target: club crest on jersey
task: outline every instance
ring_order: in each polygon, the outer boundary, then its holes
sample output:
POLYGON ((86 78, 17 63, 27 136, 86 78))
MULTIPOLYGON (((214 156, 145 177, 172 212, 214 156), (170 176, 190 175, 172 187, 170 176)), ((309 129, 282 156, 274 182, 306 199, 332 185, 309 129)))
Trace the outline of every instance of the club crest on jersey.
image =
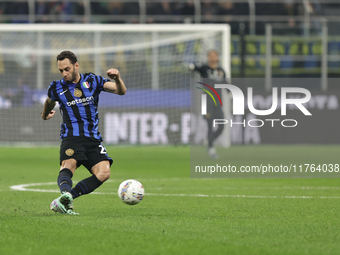
POLYGON ((89 88, 90 86, 88 82, 83 82, 82 84, 84 88, 89 88))
POLYGON ((72 156, 74 154, 74 150, 70 148, 71 149, 67 149, 65 152, 66 155, 68 156, 72 156))
POLYGON ((75 89, 74 94, 75 97, 81 97, 82 95, 82 91, 78 89, 75 89))

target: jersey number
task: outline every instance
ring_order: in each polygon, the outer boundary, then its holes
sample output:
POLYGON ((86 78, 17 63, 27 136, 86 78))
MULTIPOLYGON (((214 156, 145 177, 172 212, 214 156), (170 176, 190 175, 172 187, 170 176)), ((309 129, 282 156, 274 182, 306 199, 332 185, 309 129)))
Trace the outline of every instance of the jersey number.
POLYGON ((101 149, 100 154, 106 154, 107 153, 105 147, 103 145, 99 145, 99 146, 101 149))

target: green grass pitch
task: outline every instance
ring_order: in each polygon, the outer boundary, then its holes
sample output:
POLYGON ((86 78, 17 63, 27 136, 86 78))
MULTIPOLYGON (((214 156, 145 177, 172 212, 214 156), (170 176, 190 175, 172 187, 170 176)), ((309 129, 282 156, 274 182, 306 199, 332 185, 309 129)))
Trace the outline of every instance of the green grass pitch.
MULTIPOLYGON (((56 180, 59 168, 58 156, 60 148, 0 148, 0 253, 5 255, 24 254, 79 254, 83 255, 120 254, 245 254, 253 255, 266 254, 340 254, 340 248, 340 179, 190 179, 190 147, 106 147, 114 161, 110 180, 97 190, 99 194, 86 195, 75 200, 75 211, 80 212, 79 217, 57 214, 49 210, 49 203, 58 196, 56 180), (120 182, 130 177, 141 181, 145 187, 146 195, 140 204, 133 206, 127 205, 120 201, 116 193, 120 182), (11 190, 10 185, 29 184, 26 188, 39 191, 25 191, 11 190)), ((262 155, 269 158, 281 155, 277 163, 290 164, 290 157, 298 155, 304 160, 313 160, 315 163, 333 159, 335 163, 339 158, 340 146, 237 146, 229 149, 226 154, 230 156, 233 164, 246 164, 250 165, 262 155)), ((90 175, 82 166, 73 177, 75 182, 90 175)))

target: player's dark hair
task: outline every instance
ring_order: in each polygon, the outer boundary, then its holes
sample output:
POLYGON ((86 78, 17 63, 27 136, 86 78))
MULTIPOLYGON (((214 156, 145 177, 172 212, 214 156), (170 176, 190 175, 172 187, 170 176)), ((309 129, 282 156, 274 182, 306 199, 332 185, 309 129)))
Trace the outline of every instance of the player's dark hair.
POLYGON ((57 61, 61 61, 67 58, 68 59, 69 59, 71 64, 73 65, 77 62, 77 58, 73 52, 69 51, 64 51, 60 53, 57 57, 57 61))
POLYGON ((219 54, 218 50, 214 49, 212 49, 208 51, 207 55, 209 55, 213 52, 217 55, 219 56, 219 54))

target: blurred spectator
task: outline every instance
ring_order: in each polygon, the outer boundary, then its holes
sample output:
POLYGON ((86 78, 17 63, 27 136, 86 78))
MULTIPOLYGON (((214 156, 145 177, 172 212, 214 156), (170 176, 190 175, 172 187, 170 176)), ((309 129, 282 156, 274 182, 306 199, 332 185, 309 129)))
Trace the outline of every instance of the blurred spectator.
POLYGON ((172 3, 171 7, 172 11, 172 13, 174 20, 172 20, 176 23, 192 23, 193 21, 193 17, 185 17, 189 15, 184 15, 183 12, 183 8, 185 8, 187 3, 181 2, 174 2, 176 3, 172 3))
POLYGON ((192 0, 190 1, 185 2, 187 3, 182 4, 180 11, 180 15, 195 15, 195 10, 194 1, 192 0))
MULTIPOLYGON (((337 8, 333 4, 333 8, 331 8, 331 12, 326 11, 326 9, 327 8, 322 8, 328 5, 323 5, 323 7, 322 7, 320 2, 318 1, 320 0, 310 0, 305 2, 304 8, 304 12, 301 12, 302 14, 307 12, 311 15, 315 16, 326 15, 324 16, 333 15, 338 15, 340 14, 339 7, 337 8)), ((322 20, 313 18, 311 20, 310 29, 309 33, 310 32, 321 35, 322 31, 322 20)), ((331 31, 333 26, 329 24, 329 31, 331 31)))
POLYGON ((148 17, 147 23, 152 23, 156 22, 161 23, 170 23, 174 22, 174 19, 172 18, 167 19, 166 17, 162 17, 164 16, 168 16, 173 15, 173 11, 172 6, 174 5, 168 2, 163 2, 159 3, 147 3, 147 15, 154 15, 159 17, 148 17))
POLYGON ((80 18, 80 20, 77 16, 76 18, 71 16, 76 15, 84 15, 84 3, 82 2, 74 2, 71 0, 60 2, 62 1, 54 1, 50 2, 40 1, 36 4, 36 13, 38 12, 41 14, 47 15, 50 14, 55 16, 49 16, 49 21, 52 22, 57 22, 70 23, 82 21, 84 20, 84 17, 80 18))
POLYGON ((12 23, 29 23, 28 16, 29 11, 28 10, 28 2, 10 2, 12 3, 8 3, 8 7, 7 9, 8 13, 6 14, 23 15, 21 16, 22 17, 18 16, 12 19, 12 23))
POLYGON ((0 94, 2 97, 10 100, 13 106, 20 106, 24 103, 23 102, 25 95, 25 90, 23 82, 23 79, 19 77, 17 81, 17 83, 16 87, 15 87, 8 89, 3 90, 0 94))
POLYGON ((274 14, 280 16, 286 16, 288 19, 287 24, 289 28, 294 28, 296 24, 294 16, 296 16, 298 12, 297 5, 291 0, 287 0, 283 3, 278 4, 274 10, 275 11, 274 14))
POLYGON ((0 2, 0 15, 6 14, 7 11, 7 7, 8 3, 4 2, 0 2))
POLYGON ((118 17, 118 19, 113 15, 139 15, 139 3, 137 2, 124 3, 122 2, 91 2, 91 13, 95 15, 98 15, 97 20, 101 18, 101 17, 105 19, 102 19, 104 23, 124 23, 128 22, 137 23, 139 22, 139 16, 131 19, 131 17, 118 17), (103 15, 111 15, 109 16, 103 17, 103 15))
POLYGON ((121 15, 123 11, 123 3, 119 2, 109 2, 107 6, 107 13, 111 15, 121 15))
POLYGON ((201 3, 201 9, 202 19, 202 23, 211 23, 215 21, 214 18, 214 16, 218 14, 218 8, 217 4, 212 2, 213 1, 209 1, 201 3))
POLYGON ((185 2, 175 2, 171 4, 172 14, 174 19, 173 21, 177 23, 193 23, 194 17, 191 17, 195 15, 195 8, 194 4, 192 0, 185 2))
POLYGON ((339 15, 340 13, 340 2, 338 3, 330 3, 324 4, 322 5, 324 10, 322 12, 322 8, 320 3, 318 2, 313 1, 311 4, 314 10, 315 9, 319 14, 330 15, 339 15))
POLYGON ((71 23, 76 22, 76 18, 75 20, 74 17, 71 17, 71 15, 75 15, 74 11, 75 13, 74 7, 75 7, 77 3, 73 2, 71 1, 73 0, 68 0, 61 3, 58 3, 57 7, 58 5, 57 11, 59 11, 60 12, 59 21, 65 23, 71 23))
POLYGON ((139 23, 139 15, 140 11, 139 4, 138 2, 127 2, 129 3, 124 3, 123 8, 123 14, 125 15, 129 15, 129 18, 124 20, 127 23, 132 23, 134 24, 139 23))
POLYGON ((50 14, 50 9, 48 5, 50 4, 43 1, 37 1, 35 4, 35 8, 36 20, 35 18, 36 23, 46 23, 50 22, 49 18, 46 16, 42 16, 50 14))
POLYGON ((106 11, 107 3, 99 2, 91 2, 90 5, 91 9, 91 13, 95 15, 99 15, 108 13, 106 11))
MULTIPOLYGON (((256 15, 274 16, 278 16, 285 17, 284 20, 280 21, 280 23, 286 23, 289 29, 282 29, 281 33, 292 34, 301 33, 300 27, 296 24, 295 15, 296 17, 299 13, 300 8, 301 4, 294 3, 294 0, 286 0, 282 2, 279 2, 272 0, 265 3, 256 3, 256 15)), ((270 21, 265 21, 261 22, 256 22, 256 34, 265 34, 265 25, 270 21)), ((269 22, 273 24, 273 21, 269 22)))
POLYGON ((172 8, 171 6, 172 10, 172 15, 173 15, 177 16, 181 14, 181 10, 182 6, 183 3, 177 2, 173 3, 172 4, 172 8))
POLYGON ((233 2, 227 1, 226 2, 220 3, 218 5, 218 13, 216 14, 221 15, 235 15, 235 7, 233 2))
POLYGON ((127 15, 139 15, 140 11, 139 7, 139 3, 137 2, 132 2, 128 3, 124 3, 123 9, 123 13, 127 15))
POLYGON ((229 0, 218 4, 218 15, 249 15, 249 4, 247 3, 233 3, 233 2, 229 0))
POLYGON ((325 14, 323 9, 325 9, 322 7, 326 7, 330 5, 336 14, 340 14, 339 5, 339 3, 325 4, 321 5, 321 2, 323 1, 317 0, 309 0, 305 2, 309 7, 310 8, 309 10, 312 14, 319 15, 325 14))
POLYGON ((256 15, 280 15, 280 14, 282 7, 282 2, 276 3, 278 2, 274 0, 270 0, 270 1, 263 3, 264 2, 256 3, 255 5, 256 15))
POLYGON ((237 15, 237 12, 235 8, 235 4, 233 2, 227 1, 226 2, 220 3, 218 5, 218 13, 216 14, 220 15, 221 21, 217 23, 227 23, 231 26, 231 30, 233 34, 237 33, 238 31, 238 22, 233 22, 232 14, 233 15, 237 15))
POLYGON ((147 4, 147 14, 150 15, 172 15, 172 8, 171 3, 167 2, 160 2, 158 3, 151 3, 147 4))
POLYGON ((54 15, 54 17, 51 17, 51 22, 61 22, 62 18, 61 16, 63 13, 63 4, 60 2, 50 2, 49 7, 50 11, 49 9, 51 15, 54 15))
POLYGON ((85 9, 84 2, 73 2, 72 5, 72 14, 77 15, 84 15, 85 13, 85 9))
POLYGON ((5 2, 1 2, 0 5, 0 15, 2 18, 1 17, 0 22, 5 23, 9 22, 7 20, 3 18, 3 14, 4 15, 8 14, 8 6, 9 4, 5 2))
POLYGON ((236 16, 237 15, 249 15, 250 11, 249 8, 249 4, 246 2, 242 3, 234 3, 234 8, 236 16))
MULTIPOLYGON (((139 23, 140 15, 139 0, 113 1, 98 1, 90 0, 90 12, 92 16, 92 21, 86 19, 84 2, 79 0, 58 0, 60 1, 35 0, 35 19, 36 23, 81 22, 95 22, 108 21, 114 23, 139 23), (122 15, 118 21, 116 15, 122 15)), ((321 15, 331 15, 335 16, 340 14, 340 4, 335 2, 325 3, 321 0, 308 0, 304 1, 290 0, 283 0, 279 1, 273 0, 259 1, 255 1, 256 16, 273 16, 271 17, 259 17, 256 22, 256 34, 264 34, 265 28, 265 24, 269 22, 275 24, 274 16, 281 16, 277 22, 283 23, 284 22, 292 29, 302 29, 303 22, 297 23, 296 16, 307 13, 312 16, 321 15)), ((246 1, 242 2, 231 0, 220 1, 214 0, 201 0, 201 23, 230 23, 233 35, 237 33, 240 21, 249 24, 249 3, 246 1), (233 18, 234 15, 241 15, 246 17, 237 17, 233 18)), ((181 22, 191 23, 195 21, 194 16, 196 12, 194 0, 179 1, 161 0, 149 1, 146 2, 147 23, 183 23, 181 22)), ((6 22, 5 17, 11 19, 9 22, 18 23, 25 23, 29 22, 29 0, 18 1, 8 1, 4 2, 0 2, 0 13, 1 17, 0 22, 6 22)), ((321 23, 320 19, 311 17, 311 27, 321 31, 321 23)), ((334 22, 332 26, 337 26, 338 30, 338 22, 334 22)))
POLYGON ((117 20, 114 16, 118 15, 122 15, 123 13, 123 3, 121 2, 109 2, 107 6, 107 15, 109 15, 113 18, 106 21, 109 23, 125 23, 125 19, 124 18, 118 19, 117 20))

